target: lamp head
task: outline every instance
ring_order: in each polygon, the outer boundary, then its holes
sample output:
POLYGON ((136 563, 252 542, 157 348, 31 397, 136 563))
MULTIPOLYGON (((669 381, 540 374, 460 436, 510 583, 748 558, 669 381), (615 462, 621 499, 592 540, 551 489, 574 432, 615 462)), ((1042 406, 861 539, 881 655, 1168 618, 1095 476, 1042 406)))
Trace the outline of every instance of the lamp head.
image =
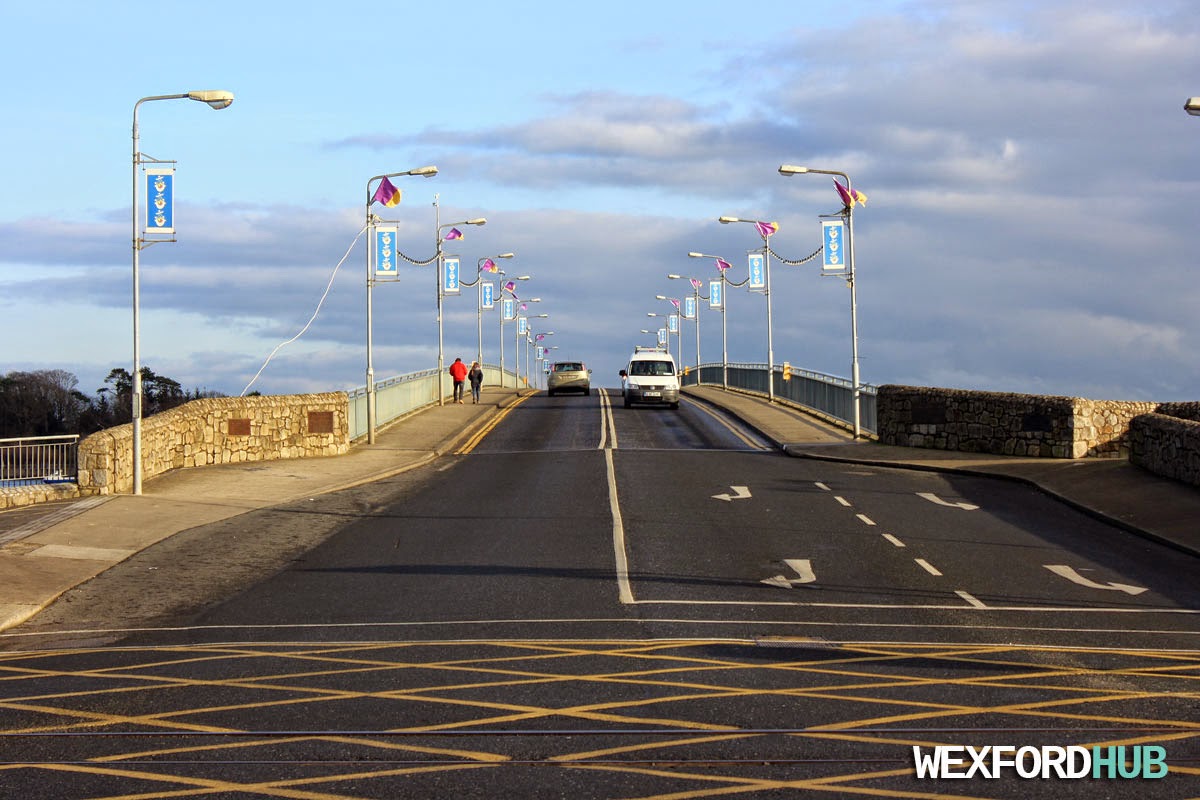
POLYGON ((408 171, 406 174, 414 176, 432 177, 438 174, 438 167, 430 165, 408 171))
POLYGON ((1184 107, 1189 115, 1200 116, 1200 97, 1190 97, 1186 102, 1184 107))
POLYGON ((475 219, 468 220, 463 224, 474 225, 485 225, 487 221, 486 218, 477 218, 475 219))
POLYGON ((232 92, 221 90, 200 90, 188 92, 187 97, 191 99, 206 103, 211 107, 218 110, 226 108, 233 103, 234 97, 232 92))
POLYGON ((514 258, 515 254, 511 252, 507 253, 499 254, 497 258, 505 259, 509 259, 514 258))
POLYGON ((689 252, 687 257, 696 258, 702 258, 707 257, 703 254, 698 252, 689 252))
POLYGON ((717 220, 723 224, 727 224, 741 221, 740 218, 733 216, 722 216, 717 220))
POLYGON ((661 295, 656 295, 656 299, 659 300, 665 300, 669 299, 665 296, 661 295))
POLYGON ((778 170, 781 175, 790 176, 788 175, 802 174, 807 173, 809 169, 803 166, 789 165, 785 164, 780 166, 778 170))
POLYGON ((684 277, 683 276, 675 274, 669 274, 667 275, 668 279, 681 279, 684 277))

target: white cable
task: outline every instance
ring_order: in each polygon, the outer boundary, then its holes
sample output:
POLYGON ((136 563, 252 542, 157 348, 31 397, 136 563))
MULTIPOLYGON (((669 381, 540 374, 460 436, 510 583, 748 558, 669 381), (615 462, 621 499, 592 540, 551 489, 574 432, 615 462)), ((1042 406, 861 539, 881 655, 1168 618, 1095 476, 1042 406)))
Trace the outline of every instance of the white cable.
POLYGON ((335 267, 324 292, 312 316, 301 331, 290 339, 277 345, 259 370, 243 390, 240 396, 245 396, 247 392, 264 370, 276 353, 285 346, 299 339, 308 329, 316 319, 326 298, 331 290, 334 280, 341 266, 348 257, 367 226, 364 224, 341 259, 335 267))

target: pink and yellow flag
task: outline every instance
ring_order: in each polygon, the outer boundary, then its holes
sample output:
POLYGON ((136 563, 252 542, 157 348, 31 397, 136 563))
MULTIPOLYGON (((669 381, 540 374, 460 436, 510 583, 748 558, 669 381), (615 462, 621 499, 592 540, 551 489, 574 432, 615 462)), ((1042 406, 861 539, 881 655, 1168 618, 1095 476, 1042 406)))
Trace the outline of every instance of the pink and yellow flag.
POLYGON ((459 229, 455 228, 451 228, 444 237, 444 240, 447 241, 455 240, 463 238, 463 233, 459 229))
POLYGON ((480 272, 486 272, 495 273, 499 271, 499 267, 491 258, 487 258, 480 267, 480 272))
POLYGON ((835 186, 846 208, 853 208, 856 202, 864 206, 867 201, 867 196, 863 193, 848 186, 844 186, 834 178, 835 186))
POLYGON ((372 202, 378 202, 387 207, 394 207, 400 203, 402 194, 400 189, 396 188, 387 177, 384 177, 373 196, 372 202))
POLYGON ((726 270, 730 269, 732 266, 730 263, 721 258, 716 258, 716 266, 722 273, 726 270))
POLYGON ((777 222, 768 222, 756 221, 755 225, 759 235, 765 239, 779 231, 779 226, 777 222))

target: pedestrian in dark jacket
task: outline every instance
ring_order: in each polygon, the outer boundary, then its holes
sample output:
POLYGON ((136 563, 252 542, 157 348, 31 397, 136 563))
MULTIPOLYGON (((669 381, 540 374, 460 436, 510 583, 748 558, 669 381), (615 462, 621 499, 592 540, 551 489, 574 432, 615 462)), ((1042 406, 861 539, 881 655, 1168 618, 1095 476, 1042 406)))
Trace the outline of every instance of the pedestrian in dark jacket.
POLYGON ((470 383, 474 405, 479 402, 481 389, 484 378, 483 372, 478 361, 474 361, 468 374, 468 379, 470 383))

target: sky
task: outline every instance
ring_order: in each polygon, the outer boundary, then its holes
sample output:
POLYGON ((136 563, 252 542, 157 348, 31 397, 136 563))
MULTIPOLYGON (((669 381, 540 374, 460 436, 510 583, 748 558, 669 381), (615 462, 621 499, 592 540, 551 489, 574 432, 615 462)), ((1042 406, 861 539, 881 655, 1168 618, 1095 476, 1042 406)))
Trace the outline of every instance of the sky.
MULTIPOLYGON (((749 7, 708 0, 566 4, 530 1, 343 5, 325 2, 8 3, 0 67, 7 84, 0 141, 6 190, 0 200, 0 371, 62 369, 77 375, 81 392, 94 395, 114 367, 132 369, 132 121, 138 99, 205 89, 232 90, 235 102, 220 112, 184 99, 140 104, 139 151, 175 163, 175 240, 140 250, 141 363, 185 386, 230 394, 350 390, 366 383, 367 191, 371 177, 436 164, 436 178, 396 177, 404 201, 371 210, 398 227, 398 250, 417 262, 435 255, 438 225, 485 216, 443 249, 460 257, 469 281, 480 258, 514 252, 502 266, 520 288, 555 360, 583 360, 594 370, 593 385, 612 386, 635 344, 649 344, 670 302, 692 291, 686 278, 715 279, 714 260, 688 258, 690 250, 724 257, 739 282, 760 239, 751 225, 717 223, 720 215, 779 222, 770 247, 785 260, 799 261, 821 246, 820 216, 842 208, 830 175, 779 175, 781 163, 846 173, 869 200, 854 211, 859 360, 862 381, 1121 400, 1200 400, 1200 297, 1191 239, 1200 210, 1200 120, 1183 112, 1187 97, 1200 94, 1200 5, 1193 2, 1082 0, 761 1, 749 7)), ((775 362, 848 378, 852 351, 850 291, 842 277, 822 276, 819 259, 795 266, 772 259, 770 302, 775 362)), ((379 380, 438 366, 437 277, 433 267, 402 264, 399 280, 372 287, 372 360, 379 380)), ((482 324, 484 361, 499 362, 500 324, 496 309, 477 314, 474 289, 444 298, 443 359, 474 359, 482 324)), ((729 361, 767 362, 767 297, 730 288, 726 316, 729 361)), ((721 360, 721 316, 701 302, 700 359, 721 360)), ((673 349, 684 364, 696 363, 696 328, 687 320, 673 349)), ((506 365, 512 367, 513 327, 504 327, 506 365)))

